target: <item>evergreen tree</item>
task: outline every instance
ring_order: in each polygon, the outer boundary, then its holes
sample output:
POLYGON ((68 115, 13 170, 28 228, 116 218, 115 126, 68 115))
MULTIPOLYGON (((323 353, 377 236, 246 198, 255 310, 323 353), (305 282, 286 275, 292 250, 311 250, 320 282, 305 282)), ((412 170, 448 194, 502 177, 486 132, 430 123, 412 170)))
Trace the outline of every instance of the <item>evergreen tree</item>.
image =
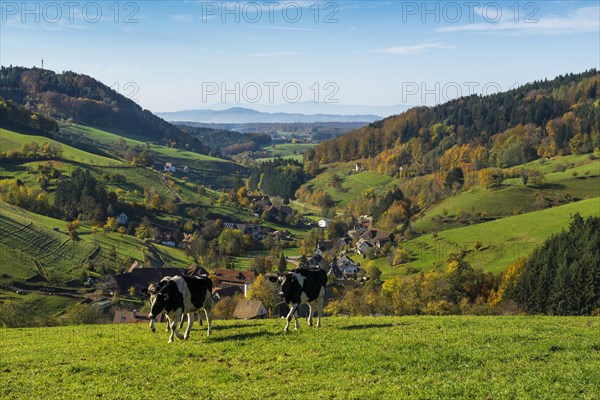
POLYGON ((279 261, 278 271, 282 273, 286 271, 287 269, 287 262, 285 257, 283 253, 282 252, 279 261))
POLYGON ((600 217, 589 217, 585 220, 577 213, 571 223, 569 229, 551 237, 536 251, 529 258, 511 296, 532 313, 545 313, 559 315, 588 315, 600 307, 600 217))

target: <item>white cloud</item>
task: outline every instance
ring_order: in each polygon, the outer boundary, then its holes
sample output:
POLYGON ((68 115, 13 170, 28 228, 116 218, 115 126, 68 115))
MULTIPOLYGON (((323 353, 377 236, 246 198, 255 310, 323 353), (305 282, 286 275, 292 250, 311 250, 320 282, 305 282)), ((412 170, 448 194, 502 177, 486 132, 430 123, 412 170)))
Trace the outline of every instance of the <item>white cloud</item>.
POLYGON ((452 46, 444 43, 434 42, 427 42, 414 45, 385 48, 374 50, 376 52, 389 54, 404 55, 420 54, 425 52, 431 49, 447 49, 452 48, 452 46))
MULTIPOLYGON (((518 22, 514 22, 514 16, 511 12, 510 16, 504 15, 499 22, 486 22, 444 27, 436 29, 437 32, 500 32, 514 34, 546 34, 583 33, 600 32, 600 6, 591 6, 579 8, 569 12, 567 16, 546 16, 532 15, 530 19, 526 19, 526 15, 522 15, 518 22)), ((475 9, 482 16, 483 9, 475 9)))

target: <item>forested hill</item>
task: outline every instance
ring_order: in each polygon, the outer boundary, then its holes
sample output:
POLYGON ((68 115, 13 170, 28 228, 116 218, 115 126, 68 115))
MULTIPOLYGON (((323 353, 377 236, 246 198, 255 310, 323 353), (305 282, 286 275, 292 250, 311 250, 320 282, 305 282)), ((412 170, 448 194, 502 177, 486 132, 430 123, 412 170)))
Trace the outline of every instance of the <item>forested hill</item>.
POLYGON ((22 106, 21 106, 10 100, 7 101, 0 96, 0 127, 5 128, 18 130, 22 132, 26 132, 45 136, 52 135, 58 131, 58 125, 55 120, 45 117, 22 106))
POLYGON ((529 161, 536 158, 556 155, 587 152, 600 147, 600 103, 599 88, 600 74, 594 69, 580 74, 570 74, 550 80, 538 81, 507 92, 482 97, 478 95, 460 98, 434 107, 417 107, 323 143, 307 153, 305 159, 309 170, 316 172, 321 164, 369 158, 375 158, 381 172, 396 173, 401 166, 416 174, 435 171, 444 157, 470 160, 476 169, 485 165, 505 167, 529 161))
POLYGON ((24 106, 31 110, 52 118, 71 120, 78 123, 115 131, 126 132, 160 144, 186 149, 205 154, 210 150, 198 139, 193 137, 141 107, 133 101, 100 82, 88 76, 69 71, 58 74, 52 71, 35 68, 13 67, 14 66, 0 68, 0 96, 24 106))
POLYGON ((240 132, 223 129, 217 129, 185 125, 175 125, 181 130, 193 136, 198 138, 211 149, 211 155, 225 155, 227 156, 245 151, 255 151, 264 145, 270 144, 272 140, 271 136, 263 133, 249 133, 245 134, 240 132))

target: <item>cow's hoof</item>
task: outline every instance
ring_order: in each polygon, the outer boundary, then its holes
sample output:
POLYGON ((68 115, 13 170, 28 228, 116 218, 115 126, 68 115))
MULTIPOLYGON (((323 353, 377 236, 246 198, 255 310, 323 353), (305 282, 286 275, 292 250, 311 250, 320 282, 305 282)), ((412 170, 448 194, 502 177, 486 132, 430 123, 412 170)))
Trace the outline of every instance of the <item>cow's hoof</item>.
POLYGON ((189 335, 187 335, 183 337, 183 340, 185 340, 189 339, 189 335))
POLYGON ((173 343, 173 340, 169 340, 168 343, 173 343))

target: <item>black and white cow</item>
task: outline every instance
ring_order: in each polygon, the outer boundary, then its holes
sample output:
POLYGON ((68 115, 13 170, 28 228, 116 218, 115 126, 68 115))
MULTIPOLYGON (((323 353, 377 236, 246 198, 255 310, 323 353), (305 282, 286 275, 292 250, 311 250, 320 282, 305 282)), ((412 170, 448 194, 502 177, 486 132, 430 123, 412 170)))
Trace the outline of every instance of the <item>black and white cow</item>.
POLYGON ((191 328, 193 324, 193 313, 203 308, 206 315, 209 336, 211 332, 212 312, 213 299, 212 296, 212 281, 206 277, 194 277, 176 276, 162 280, 157 284, 152 284, 143 292, 149 297, 151 309, 149 316, 150 320, 150 328, 155 332, 155 324, 157 316, 164 311, 167 317, 171 332, 169 343, 173 342, 174 334, 180 339, 188 339, 191 328), (177 330, 177 325, 185 313, 188 317, 188 325, 184 335, 181 335, 177 330))
POLYGON ((313 311, 310 302, 317 302, 317 327, 320 327, 320 321, 323 311, 323 306, 325 293, 325 289, 327 282, 327 275, 325 271, 319 268, 314 268, 308 269, 302 268, 298 268, 289 272, 282 274, 277 277, 273 276, 268 278, 273 282, 278 282, 281 286, 280 294, 291 308, 286 318, 287 322, 284 328, 286 334, 289 330, 289 325, 293 316, 295 319, 295 330, 299 328, 297 311, 300 304, 305 303, 309 306, 308 326, 312 326, 312 317, 313 311))
MULTIPOLYGON (((203 325, 202 321, 204 321, 200 317, 199 313, 191 313, 187 314, 183 313, 181 315, 179 327, 180 331, 183 328, 185 320, 191 318, 193 321, 197 318, 200 325, 203 325)), ((165 315, 167 322, 165 331, 170 333, 171 329, 171 322, 168 315, 165 315)), ((171 280, 173 277, 169 276, 163 278, 159 283, 154 286, 158 287, 162 287, 163 282, 171 280)), ((146 293, 149 290, 145 290, 146 293)), ((152 289, 155 291, 157 289, 152 289)))

